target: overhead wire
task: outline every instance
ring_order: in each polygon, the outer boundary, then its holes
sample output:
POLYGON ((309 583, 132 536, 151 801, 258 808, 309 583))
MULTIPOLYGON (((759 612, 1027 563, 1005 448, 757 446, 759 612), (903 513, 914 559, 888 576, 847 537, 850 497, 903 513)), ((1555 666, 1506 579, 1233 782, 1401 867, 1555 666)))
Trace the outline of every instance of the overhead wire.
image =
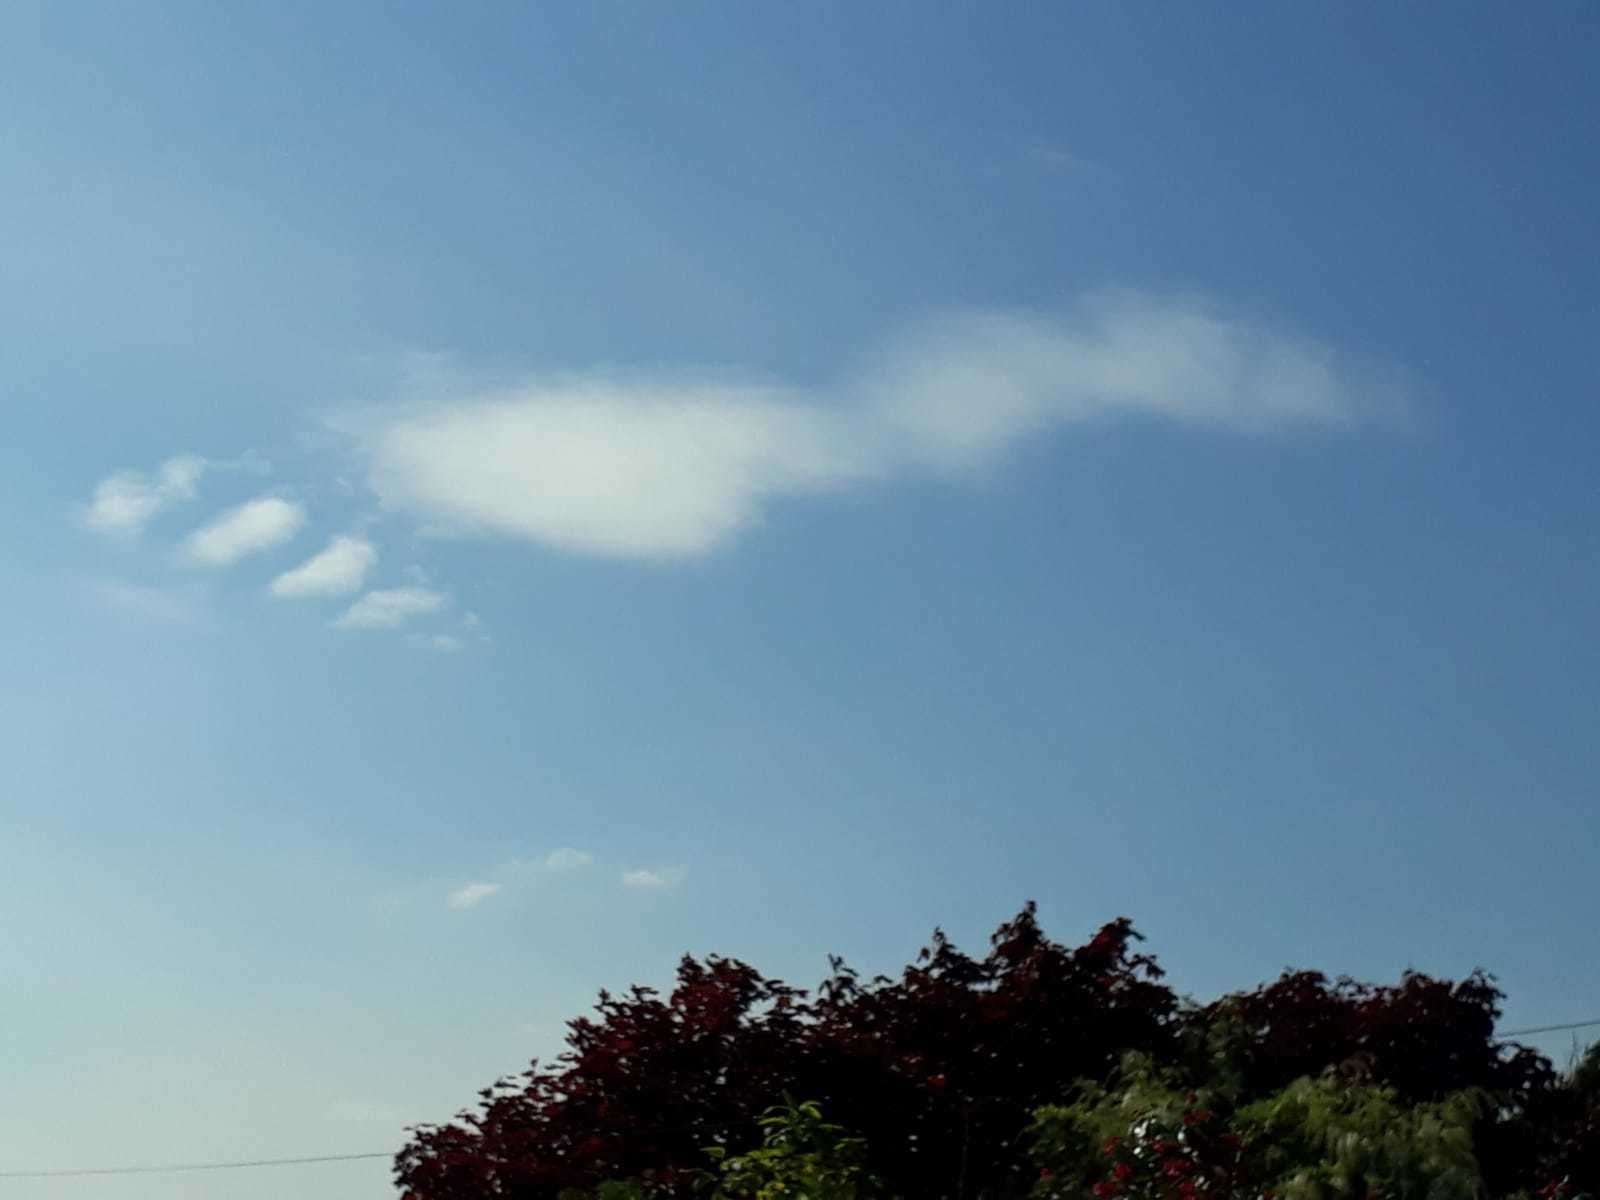
POLYGON ((33 1170, 0 1170, 0 1178, 37 1178, 142 1174, 157 1174, 339 1162, 394 1157, 394 1151, 211 1162, 177 1163, 157 1165, 33 1170))
MULTIPOLYGON (((43 1178, 145 1174, 160 1174, 332 1163, 395 1157, 392 1151, 242 1160, 109 1167, 30 1170, 0 1170, 0 1179, 43 1178)), ((1494 1040, 1503 1041, 1511 1038, 1575 1030, 1600 1026, 1600 1018, 1506 1030, 1496 1034, 1494 1040)))
POLYGON ((1504 1040, 1511 1037, 1526 1036, 1537 1034, 1568 1031, 1591 1027, 1600 1026, 1600 1018, 1587 1020, 1510 1030, 1505 1031, 1497 1035, 1495 1040, 1504 1040))

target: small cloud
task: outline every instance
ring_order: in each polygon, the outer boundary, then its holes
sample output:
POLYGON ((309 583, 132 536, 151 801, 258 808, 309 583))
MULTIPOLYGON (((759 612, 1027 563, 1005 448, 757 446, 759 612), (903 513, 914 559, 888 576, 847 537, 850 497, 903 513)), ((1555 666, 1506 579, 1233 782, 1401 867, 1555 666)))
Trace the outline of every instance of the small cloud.
POLYGON ((297 567, 278 576, 270 586, 271 593, 279 598, 342 595, 358 591, 379 555, 371 543, 359 538, 341 536, 333 539, 325 549, 297 567))
POLYGON ((544 858, 543 865, 547 870, 559 872, 574 871, 591 865, 594 860, 593 855, 588 852, 568 847, 563 847, 552 851, 544 858))
POLYGON ((474 882, 461 887, 450 893, 447 899, 447 906, 454 910, 463 910, 473 908, 489 897, 502 890, 502 884, 483 882, 474 882))
POLYGON ((336 627, 354 629, 396 628, 415 617, 439 611, 446 603, 446 598, 441 594, 425 588, 410 586, 369 592, 351 605, 335 623, 336 627))
POLYGON ((228 566, 247 556, 275 547, 292 538, 304 523, 306 514, 300 505, 276 496, 264 496, 233 508, 189 536, 184 543, 183 557, 192 564, 207 566, 228 566))
POLYGON ((480 629, 483 623, 480 617, 474 612, 469 611, 463 615, 462 620, 463 627, 468 629, 475 630, 480 629))
POLYGON ((1028 151, 1033 160, 1050 171, 1098 179, 1108 179, 1114 177, 1114 173, 1103 164, 1056 144, 1036 143, 1028 151))
POLYGON ((679 886, 687 877, 687 868, 680 866, 651 869, 644 868, 625 870, 620 878, 625 887, 643 890, 667 890, 679 886))
POLYGON ((414 648, 439 653, 453 653, 462 650, 466 644, 458 637, 446 634, 412 634, 407 637, 407 643, 414 648))
POLYGON ((198 481, 208 467, 207 461, 197 456, 178 456, 165 460, 153 475, 131 470, 117 472, 100 482, 83 514, 84 524, 98 533, 135 536, 163 509, 196 498, 198 481))

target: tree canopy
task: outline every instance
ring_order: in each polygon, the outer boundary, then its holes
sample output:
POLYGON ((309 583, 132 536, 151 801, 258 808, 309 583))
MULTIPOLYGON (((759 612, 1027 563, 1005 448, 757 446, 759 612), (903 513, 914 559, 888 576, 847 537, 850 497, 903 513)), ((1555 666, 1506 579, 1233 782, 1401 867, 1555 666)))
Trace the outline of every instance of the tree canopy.
POLYGON ((573 1192, 683 1197, 717 1188, 722 1195, 832 1195, 818 1180, 850 1180, 848 1196, 893 1195, 921 1200, 1081 1195, 1256 1196, 1281 1190, 1293 1199, 1542 1194, 1549 1199, 1593 1193, 1600 1178, 1600 1059, 1563 1079, 1540 1054, 1495 1040, 1501 992, 1482 972, 1454 982, 1409 972, 1394 984, 1372 985, 1304 971, 1201 1005, 1174 993, 1129 920, 1112 921, 1076 948, 1046 938, 1031 904, 997 930, 982 958, 961 952, 941 931, 899 976, 864 979, 838 959, 814 993, 785 985, 732 958, 683 959, 668 994, 637 986, 621 997, 602 993, 595 1014, 570 1021, 565 1054, 481 1090, 478 1105, 447 1124, 417 1128, 396 1160, 396 1181, 413 1200, 551 1199, 573 1192))

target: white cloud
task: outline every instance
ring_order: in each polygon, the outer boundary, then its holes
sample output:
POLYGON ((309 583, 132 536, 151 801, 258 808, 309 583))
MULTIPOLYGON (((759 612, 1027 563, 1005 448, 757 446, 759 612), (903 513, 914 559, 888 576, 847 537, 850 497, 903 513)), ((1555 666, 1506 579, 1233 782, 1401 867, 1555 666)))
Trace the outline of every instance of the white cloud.
POLYGON ((538 385, 373 420, 353 430, 368 462, 368 482, 386 507, 409 512, 435 531, 519 537, 568 551, 663 560, 707 553, 755 523, 776 498, 829 492, 913 471, 952 472, 993 465, 1019 441, 1067 426, 1116 418, 1155 420, 1241 434, 1344 428, 1385 412, 1399 397, 1390 382, 1357 368, 1321 344, 1195 303, 1122 293, 1092 297, 1063 317, 1007 312, 961 314, 925 325, 888 345, 865 368, 828 393, 599 377, 538 385))
POLYGON ((644 890, 666 890, 679 886, 687 878, 687 869, 681 866, 650 869, 643 868, 626 870, 622 873, 621 880, 625 887, 644 890))
POLYGON ((183 556, 192 564, 211 566, 226 566, 252 554, 272 548, 292 538, 306 520, 304 510, 296 503, 274 496, 263 496, 231 509, 190 535, 184 543, 183 556))
POLYGON ((432 651, 438 653, 454 653, 464 648, 465 643, 457 636, 446 634, 412 634, 407 637, 407 641, 413 648, 432 651))
POLYGON ((543 861, 544 867, 551 871, 563 872, 577 870, 593 864, 593 855, 588 852, 564 846, 550 852, 543 861))
POLYGON ((208 467, 206 460, 196 456, 178 456, 165 460, 153 475, 131 470, 117 472, 100 482, 83 514, 84 523, 95 531, 109 534, 136 535, 160 512, 176 504, 196 498, 198 481, 208 467))
POLYGON ((422 587, 407 586, 393 589, 372 591, 358 599, 334 624, 341 628, 364 629, 395 628, 415 617, 436 612, 446 605, 446 596, 422 587))
POLYGON ((502 885, 497 883, 473 882, 459 888, 449 894, 446 902, 449 909, 462 910, 474 907, 489 897, 501 891, 502 885))
POLYGON ((1260 434, 1312 428, 1341 429, 1383 414, 1396 398, 1392 384, 1340 360, 1328 347, 1188 302, 1158 301, 1133 293, 1112 293, 1082 303, 1070 322, 1012 313, 967 314, 931 324, 888 347, 860 385, 901 460, 944 466, 983 465, 1023 438, 1057 427, 1120 417, 1154 419, 1231 433, 1260 434))
POLYGON ((375 547, 364 539, 347 536, 334 537, 326 548, 299 566, 278 576, 270 586, 271 593, 279 598, 342 595, 358 591, 378 557, 375 547))
POLYGON ((530 390, 512 396, 418 414, 379 430, 370 441, 372 485, 385 504, 414 511, 438 525, 528 538, 565 549, 623 556, 670 557, 702 553, 756 518, 765 494, 825 490, 859 475, 850 445, 836 442, 839 429, 822 413, 755 389, 581 386, 530 390))

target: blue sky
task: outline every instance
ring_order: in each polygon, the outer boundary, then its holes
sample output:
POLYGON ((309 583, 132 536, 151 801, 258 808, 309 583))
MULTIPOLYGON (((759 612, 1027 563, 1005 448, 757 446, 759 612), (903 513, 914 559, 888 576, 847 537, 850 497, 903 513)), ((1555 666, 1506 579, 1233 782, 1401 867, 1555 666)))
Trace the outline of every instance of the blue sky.
MULTIPOLYGON (((936 923, 972 944, 1030 897, 1064 940, 1129 914, 1183 989, 1204 997, 1301 965, 1388 979, 1404 968, 1500 974, 1511 1026, 1600 1015, 1594 931, 1597 507, 1600 183, 1590 151, 1600 24, 1591 5, 1346 8, 1306 5, 941 6, 77 5, 16 4, 0 14, 0 392, 4 401, 0 709, 9 780, 0 800, 1 1169, 384 1150, 556 1041, 598 988, 666 978, 679 952, 725 952, 810 984, 835 950, 873 971, 901 964, 936 923)), ((14 1185, 17 1196, 385 1196, 382 1162, 295 1172, 14 1185)))

